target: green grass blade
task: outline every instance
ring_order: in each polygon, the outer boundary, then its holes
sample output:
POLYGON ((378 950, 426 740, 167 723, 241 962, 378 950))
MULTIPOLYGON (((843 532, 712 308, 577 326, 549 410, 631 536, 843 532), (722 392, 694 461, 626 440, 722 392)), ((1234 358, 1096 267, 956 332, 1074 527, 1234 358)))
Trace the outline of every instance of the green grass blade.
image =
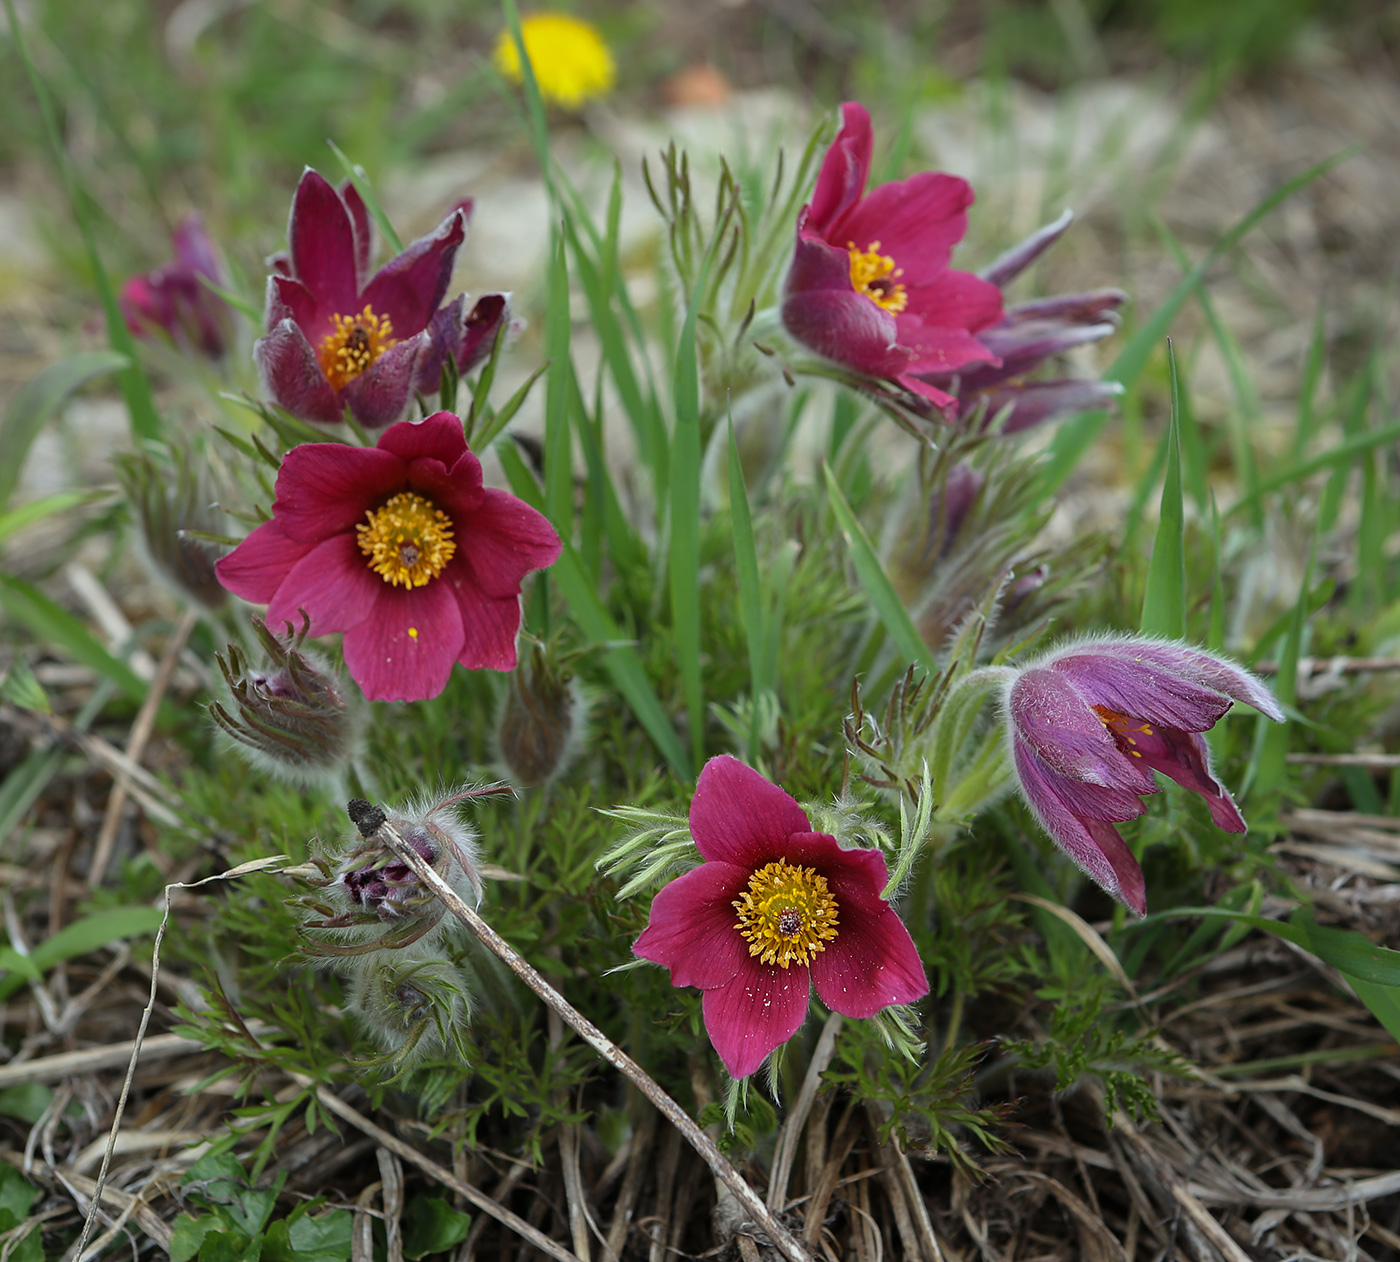
POLYGON ((0 1003, 4 1001, 22 987, 27 979, 38 977, 61 962, 87 954, 111 942, 154 932, 162 920, 162 911, 152 907, 136 906, 113 908, 97 912, 67 926, 35 947, 26 960, 10 948, 0 948, 0 967, 8 970, 0 980, 0 1003))
POLYGON ((99 493, 74 492, 54 493, 10 511, 0 511, 0 546, 19 532, 35 522, 83 503, 91 502, 99 493))
POLYGON ((851 554, 856 571, 873 609, 905 661, 918 664, 932 675, 937 673, 937 667, 930 650, 920 635, 882 566, 870 539, 850 508, 829 465, 823 464, 823 470, 832 507, 851 554))
POLYGON ((522 86, 526 100, 530 135, 552 203, 559 209, 559 200, 554 184, 545 107, 534 70, 525 45, 516 0, 502 0, 502 9, 506 23, 516 47, 522 74, 522 86))
POLYGON ((364 167, 352 161, 334 140, 328 139, 326 143, 340 162, 345 174, 360 195, 368 212, 374 220, 385 240, 395 254, 402 253, 404 245, 379 201, 364 167))
POLYGON ((749 756, 752 761, 758 754, 759 698, 773 689, 774 683, 766 670, 764 622, 757 553, 747 490, 731 416, 728 431, 728 489, 734 544, 735 566, 750 666, 750 699, 752 706, 749 740, 749 756))
POLYGON ((1380 428, 1363 432, 1343 441, 1327 451, 1300 463, 1261 482, 1250 497, 1239 500, 1225 512, 1224 517, 1228 518, 1251 507, 1265 496, 1279 490, 1286 489, 1313 473, 1325 468, 1340 470, 1356 456, 1400 440, 1400 421, 1380 428))
POLYGON ((1171 413, 1166 445, 1166 466, 1158 527, 1152 551, 1140 624, 1144 633, 1179 640, 1185 638, 1187 605, 1180 433, 1180 395, 1174 351, 1168 339, 1168 359, 1171 390, 1171 413))
POLYGON ((556 232, 553 246, 548 291, 545 337, 549 363, 546 376, 545 491, 547 514, 562 538, 571 542, 573 535, 573 477, 570 414, 573 399, 572 370, 570 358, 570 323, 568 275, 562 235, 556 232))
POLYGON ((692 758, 697 766, 703 763, 705 713, 700 658, 701 621, 699 584, 700 484, 701 460, 700 427, 700 395, 695 334, 705 269, 691 299, 676 350, 674 376, 675 428, 671 446, 670 515, 668 566, 674 641, 691 727, 692 758))
POLYGON ((0 463, 0 512, 6 507, 21 475, 30 447, 45 425, 69 395, 96 378, 125 368, 130 362, 127 355, 111 351, 76 353, 51 364, 23 386, 12 400, 0 425, 0 452, 5 453, 0 463))

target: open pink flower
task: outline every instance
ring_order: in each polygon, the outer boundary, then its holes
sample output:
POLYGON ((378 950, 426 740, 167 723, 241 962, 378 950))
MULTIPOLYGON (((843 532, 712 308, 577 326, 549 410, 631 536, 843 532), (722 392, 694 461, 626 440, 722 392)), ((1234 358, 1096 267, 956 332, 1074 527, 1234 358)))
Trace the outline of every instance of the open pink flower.
POLYGON ((434 233, 415 242, 370 277, 371 232, 368 211, 351 184, 339 191, 309 168, 297 187, 289 220, 289 254, 275 258, 267 289, 266 334, 253 348, 268 394, 299 419, 326 424, 341 422, 347 408, 362 425, 376 429, 401 419, 411 402, 422 358, 432 341, 427 329, 447 290, 457 250, 464 238, 468 214, 460 205, 453 210, 434 233))
POLYGON ((197 212, 189 213, 173 234, 174 260, 159 269, 127 279, 120 290, 119 304, 126 323, 135 335, 148 338, 155 334, 167 335, 181 348, 194 350, 211 359, 221 359, 228 345, 230 316, 228 306, 201 281, 201 276, 221 286, 226 282, 213 245, 197 212))
POLYGON ((633 947, 637 955, 670 968, 672 985, 700 987, 707 1032, 726 1067, 736 1079, 749 1075, 802 1025, 812 983, 826 1007, 849 1017, 870 1017, 892 1004, 911 1003, 928 993, 927 977, 907 929, 881 895, 888 878, 884 855, 877 849, 843 849, 833 836, 812 832, 809 818, 791 796, 733 757, 712 758, 701 772, 689 814, 690 829, 705 863, 671 882, 654 897, 648 926, 633 947))
POLYGON ((514 669, 522 581, 527 572, 553 564, 562 548, 555 530, 541 514, 508 492, 483 487, 480 463, 467 447, 459 417, 442 411, 420 422, 400 422, 387 430, 373 449, 334 443, 305 444, 289 451, 278 473, 272 515, 216 566, 223 586, 249 601, 268 604, 267 623, 299 622, 299 608, 309 616, 312 635, 344 632, 343 649, 347 670, 371 700, 419 700, 441 694, 455 661, 470 669, 514 669))
POLYGON ((1141 915, 1146 911, 1143 871, 1113 825, 1144 814, 1142 796, 1160 791, 1152 772, 1159 771, 1202 796, 1216 825, 1229 832, 1244 833, 1247 826, 1232 798, 1213 776, 1208 746, 1199 734, 1209 729, 1239 700, 1280 722, 1285 716, 1267 687, 1247 671, 1220 657, 1185 645, 1142 638, 1090 639, 1063 646, 1017 673, 1006 692, 1005 707, 1012 754, 1021 790, 1038 821, 1060 848, 1097 884, 1141 915))
POLYGON ((970 364, 997 362, 997 356, 976 334, 1002 319, 1002 296, 998 285, 948 266, 953 248, 966 232, 966 210, 975 198, 967 181, 941 173, 925 173, 866 192, 873 144, 871 121, 863 105, 850 101, 842 106, 843 126, 822 165, 813 199, 799 215, 796 248, 785 286, 781 312, 784 325, 794 338, 825 358, 870 377, 890 380, 948 413, 957 405, 954 396, 925 377, 952 373, 970 364))

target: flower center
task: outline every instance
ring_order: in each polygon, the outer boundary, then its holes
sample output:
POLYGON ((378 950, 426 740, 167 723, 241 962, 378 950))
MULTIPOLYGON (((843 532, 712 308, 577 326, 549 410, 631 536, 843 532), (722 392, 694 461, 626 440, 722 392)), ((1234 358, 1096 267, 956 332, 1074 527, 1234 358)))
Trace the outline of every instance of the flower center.
POLYGON ((359 548, 369 559, 369 566, 391 585, 401 584, 407 588, 423 586, 441 573, 456 552, 451 519, 425 498, 411 492, 403 492, 393 497, 378 510, 368 512, 368 521, 356 526, 359 548))
POLYGON ((880 254, 880 241, 875 241, 863 252, 857 249, 854 242, 848 242, 851 281, 855 289, 892 314, 898 314, 906 310, 908 299, 905 287, 895 279, 903 274, 903 269, 897 267, 892 257, 880 254))
POLYGON ((332 387, 338 391, 364 372, 386 351, 397 343, 390 319, 374 315, 371 307, 367 305, 358 315, 333 315, 335 330, 324 337, 317 353, 318 361, 332 387))
POLYGON ((732 905, 740 912, 736 927, 749 944, 749 955, 759 957, 761 963, 788 968, 794 961, 804 965, 825 948, 825 942, 836 937, 838 904, 829 891, 826 879, 811 868, 791 865, 781 859, 764 866, 751 876, 748 890, 732 905))
POLYGON ((1140 758, 1144 755, 1135 748, 1123 749, 1124 745, 1135 747, 1137 743, 1132 733, 1150 736, 1154 734, 1151 726, 1145 722, 1134 725, 1134 721, 1127 716, 1103 706, 1093 705, 1092 709, 1123 751, 1133 757, 1140 758))

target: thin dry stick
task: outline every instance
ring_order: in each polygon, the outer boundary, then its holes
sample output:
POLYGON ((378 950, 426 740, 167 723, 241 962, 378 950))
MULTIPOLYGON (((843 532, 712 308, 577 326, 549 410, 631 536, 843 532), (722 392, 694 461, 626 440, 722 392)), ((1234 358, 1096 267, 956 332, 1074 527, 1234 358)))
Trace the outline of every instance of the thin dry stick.
POLYGON ((382 1146, 377 1149, 377 1161, 381 1175, 386 1241, 386 1251, 388 1262, 404 1262, 401 1218, 404 1204, 402 1167, 397 1157, 382 1146))
MULTIPOLYGON (((153 731, 160 705, 167 691, 180 655, 199 618, 199 613, 188 609, 173 630, 148 691, 135 719, 126 746, 125 754, 135 764, 140 764, 153 731)), ((88 876, 89 888, 97 888, 101 883, 112 854, 128 794, 125 781, 116 780, 110 792, 102 825, 96 842, 88 876)))
POLYGON ((828 1018, 814 1051, 795 1105, 785 1122, 775 1153, 767 1198, 767 1206, 777 1214, 785 1209, 787 1187, 800 1136, 820 1084, 820 1076, 831 1060, 843 1019, 839 1013, 832 1013, 828 1018))
POLYGON ((381 811, 358 799, 350 804, 350 815, 366 838, 378 835, 423 884, 434 891, 446 908, 609 1063, 630 1079, 686 1139, 719 1179, 727 1185, 756 1224, 790 1262, 812 1262, 811 1256, 798 1240, 772 1214, 755 1191, 679 1104, 638 1064, 569 1003, 448 884, 445 879, 406 842, 381 811))
POLYGON ((1349 754, 1292 753, 1287 755, 1288 763, 1324 766, 1386 768, 1400 767, 1400 755, 1355 753, 1349 754))

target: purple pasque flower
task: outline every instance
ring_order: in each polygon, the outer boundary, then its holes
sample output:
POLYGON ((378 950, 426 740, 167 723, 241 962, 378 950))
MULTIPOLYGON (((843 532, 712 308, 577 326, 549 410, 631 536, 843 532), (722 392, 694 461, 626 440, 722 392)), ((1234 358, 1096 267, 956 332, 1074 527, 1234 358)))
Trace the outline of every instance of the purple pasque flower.
POLYGON ((221 287, 227 283, 214 247, 197 212, 188 213, 173 234, 174 259, 159 269, 129 278, 120 289, 119 304, 124 318, 133 335, 146 338, 165 334, 177 345, 217 360, 225 354, 230 336, 230 314, 226 303, 203 283, 201 276, 221 287))
POLYGON ((347 409, 365 427, 378 430, 400 419, 408 409, 418 379, 420 362, 433 341, 427 330, 447 290, 457 250, 464 238, 468 214, 456 206, 434 233, 415 242, 370 277, 371 232, 368 211, 352 185, 338 190, 308 167, 295 192, 290 218, 288 255, 274 259, 267 290, 266 335, 255 344, 254 353, 267 391, 275 402, 300 419, 325 424, 341 422, 347 409))
POLYGON ((737 1079, 752 1074, 772 1051, 795 1033, 806 1017, 811 985, 830 1010, 855 1018, 872 1017, 889 1005, 912 1003, 929 992, 924 969, 907 929, 881 894, 888 880, 884 853, 875 849, 843 849, 833 836, 813 832, 807 815, 791 796, 731 756, 712 758, 701 772, 689 814, 690 830, 705 863, 665 885, 652 902, 649 925, 634 944, 634 954, 670 968, 672 985, 700 987, 707 1033, 730 1074, 737 1079))
POLYGON ((1002 298, 997 283, 948 267, 953 248, 966 234, 966 210, 975 197, 967 181, 942 173, 927 172, 865 192, 874 141, 869 113, 857 102, 842 105, 842 128, 823 161, 813 198, 799 215, 795 253, 785 284, 780 316, 793 338, 823 357, 867 377, 891 381, 947 413, 956 409, 955 396, 932 379, 982 364, 995 364, 998 355, 979 336, 1003 317, 1002 298))
POLYGON ((440 389, 442 367, 450 357, 455 362, 458 375, 462 377, 490 357, 497 337, 504 324, 509 331, 511 318, 509 294, 489 293, 479 298, 470 310, 466 309, 467 295, 462 293, 435 313, 428 325, 428 342, 419 361, 415 389, 428 395, 440 389))
POLYGON ((1144 814, 1142 796, 1160 791, 1152 772, 1159 771, 1202 796, 1216 825, 1229 832, 1244 833, 1247 826, 1233 800, 1212 773, 1208 746, 1199 734, 1210 728, 1239 700, 1280 722, 1285 716, 1269 689, 1251 673, 1216 655, 1181 644, 1125 635, 1089 638, 1064 645, 1016 673, 1005 694, 1004 706, 1011 750, 1021 791, 1041 826, 1089 877, 1140 915, 1145 913, 1145 889, 1142 869, 1113 825, 1144 814))
MULTIPOLYGON (((982 408, 987 423, 1009 408, 1001 427, 1005 434, 1022 430, 1062 417, 1111 406, 1123 392, 1120 383, 1088 379, 1028 379, 1028 375, 1050 358, 1109 336, 1119 325, 1117 310, 1128 296, 1120 289, 1105 288, 1086 292, 1057 295, 1008 307, 999 322, 980 331, 977 338, 996 356, 995 362, 975 364, 955 372, 921 374, 925 382, 956 396, 959 421, 982 408)), ((983 279, 1003 289, 1064 234, 1074 217, 1070 210, 1013 247, 980 274, 983 279)))

